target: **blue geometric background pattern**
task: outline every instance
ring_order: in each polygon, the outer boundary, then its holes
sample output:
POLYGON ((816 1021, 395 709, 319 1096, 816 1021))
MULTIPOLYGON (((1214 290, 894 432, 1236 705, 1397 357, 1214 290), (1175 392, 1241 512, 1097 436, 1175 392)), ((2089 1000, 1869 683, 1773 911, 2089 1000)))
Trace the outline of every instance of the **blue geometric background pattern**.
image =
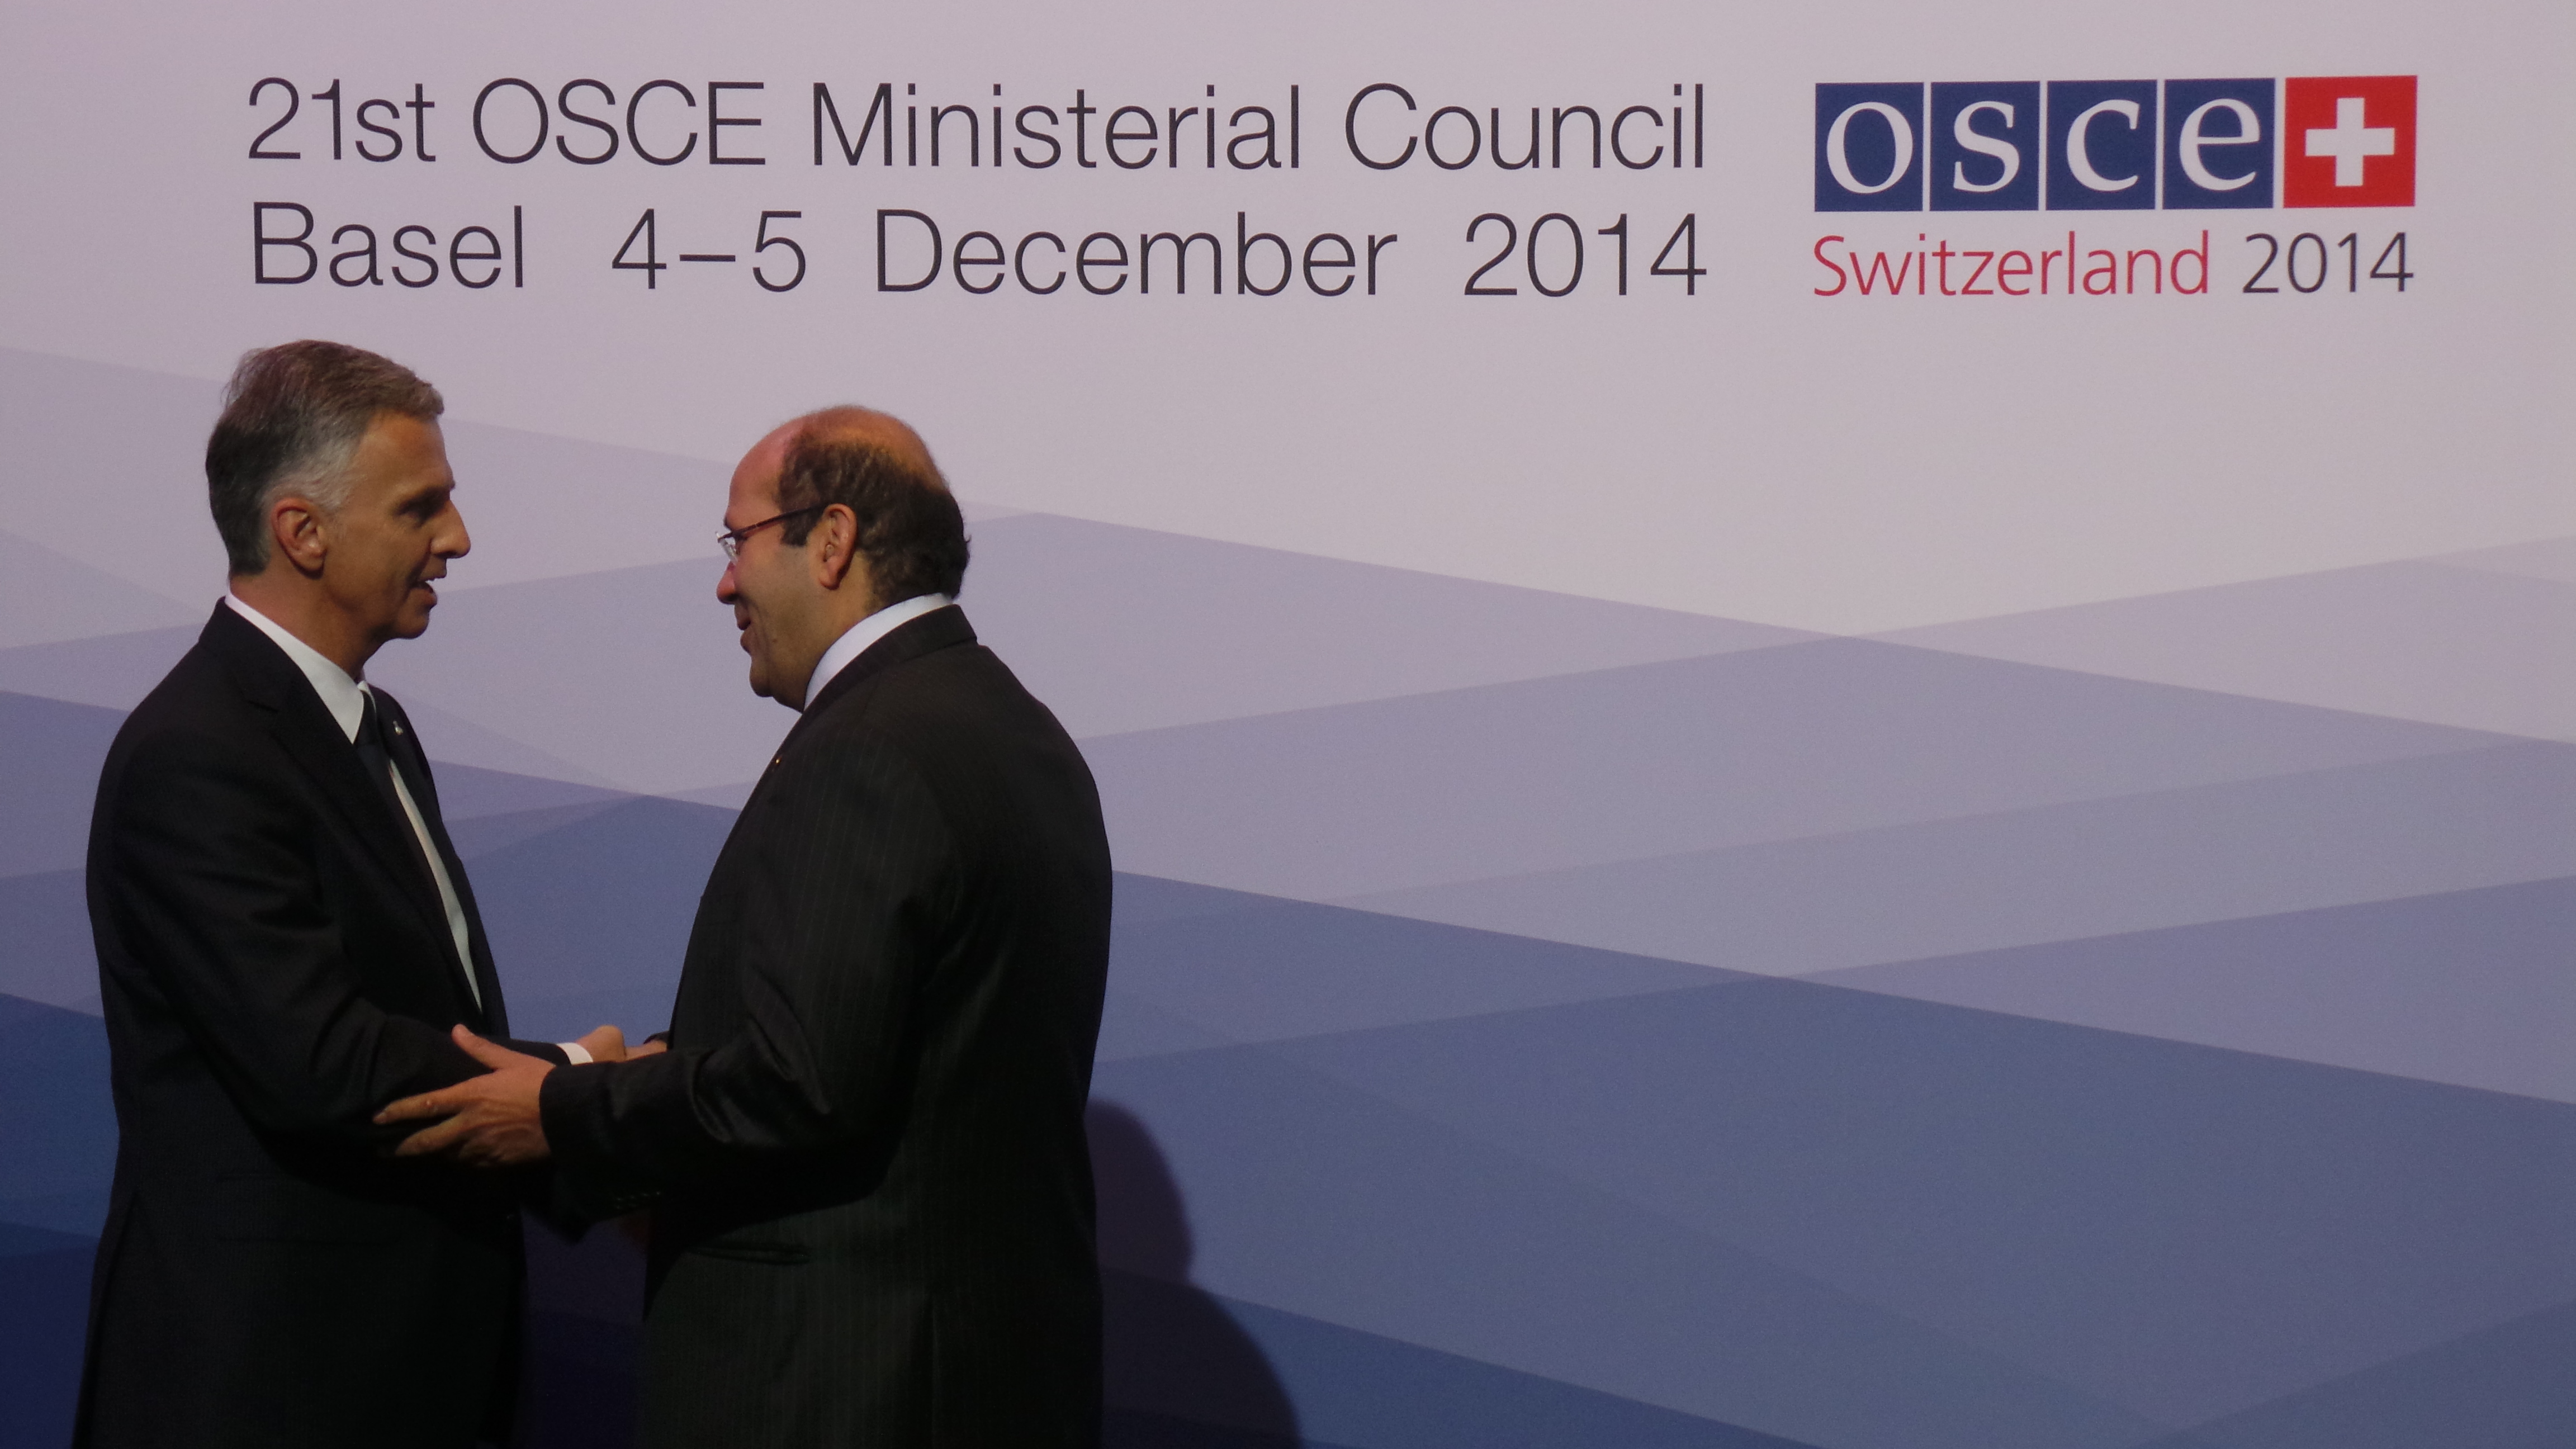
MULTIPOLYGON (((1031 514, 980 513, 965 605, 981 634, 1067 720, 1101 779, 1120 871, 1113 965, 1091 1120, 1108 1282, 1111 1443, 1126 1446, 1672 1446, 1683 1449, 2541 1449, 2576 1431, 2576 717, 2563 708, 2576 546, 2541 545, 1868 639, 1841 639, 1031 514), (2431 638, 2397 637, 2373 621, 2432 609, 2431 638)), ((790 716, 749 696, 705 559, 473 586, 469 559, 426 640, 386 651, 377 674, 421 722, 523 1032, 663 1024, 696 894, 744 789, 790 716)), ((0 541, 0 1447, 63 1442, 115 1133, 79 873, 91 790, 117 720, 192 639, 217 570, 172 596, 50 537, 0 541)), ((640 1286, 633 1252, 612 1232, 569 1245, 532 1229, 534 1444, 625 1444, 640 1286)), ((457 423, 451 443, 477 470, 692 467, 457 423)), ((12 377, 77 394, 87 365, 11 354, 12 377)), ((211 406, 202 385, 136 375, 119 386, 161 389, 194 429, 211 406)), ((44 419, 12 412, 9 458, 49 457, 44 419)), ((171 469, 149 430, 108 467, 171 469)))

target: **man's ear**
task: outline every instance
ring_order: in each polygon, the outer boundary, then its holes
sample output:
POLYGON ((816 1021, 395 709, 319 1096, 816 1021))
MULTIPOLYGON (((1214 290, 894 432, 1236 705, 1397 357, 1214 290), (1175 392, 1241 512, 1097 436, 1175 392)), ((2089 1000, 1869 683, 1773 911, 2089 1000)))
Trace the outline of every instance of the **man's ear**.
POLYGON ((832 504, 825 508, 808 539, 807 549, 816 583, 826 590, 837 590, 852 582, 865 587, 864 568, 859 579, 851 580, 850 575, 858 557, 855 513, 844 504, 832 504))
POLYGON ((299 572, 309 575, 321 573, 328 548, 326 519, 321 510, 307 498, 290 496, 277 500, 270 508, 267 519, 273 552, 284 556, 299 572))

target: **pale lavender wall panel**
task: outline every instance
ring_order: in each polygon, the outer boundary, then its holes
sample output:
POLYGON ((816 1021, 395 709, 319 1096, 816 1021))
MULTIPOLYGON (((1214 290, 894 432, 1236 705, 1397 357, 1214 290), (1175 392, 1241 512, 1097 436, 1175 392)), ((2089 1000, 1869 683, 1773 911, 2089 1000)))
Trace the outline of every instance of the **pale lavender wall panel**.
POLYGON ((2576 983, 2576 880, 2562 878, 2177 929, 1840 971, 1819 979, 1876 991, 2576 1104, 2576 983))
POLYGON ((443 599, 424 638, 386 647, 369 674, 397 692, 628 790, 661 793, 755 778, 794 719, 792 712, 750 693, 732 614, 713 597, 723 562, 709 543, 710 562, 665 564, 452 592, 443 599))
POLYGON ((0 742, 5 742, 5 766, 0 766, 0 861, 0 877, 80 867, 84 860, 89 823, 100 769, 123 715, 119 712, 0 692, 0 742))
POLYGON ((2496 742, 2492 735, 1861 641, 1824 641, 1695 660, 1097 740, 1085 746, 1107 798, 1113 844, 1123 869, 1274 894, 1321 899, 1864 829, 2460 750, 2496 742))
POLYGON ((174 600, 78 562, 58 552, 7 533, 0 533, 0 651, 25 645, 174 626, 190 622, 195 611, 174 600))
POLYGON ((1081 738, 1767 647, 1817 637, 1813 633, 1044 515, 1021 515, 976 528, 965 603, 981 634, 1081 738))
MULTIPOLYGON (((2174 1427, 2235 1411, 2576 1297, 2576 1244, 2563 1235, 2576 1108, 1785 980, 1284 1042, 1265 1049, 1385 1104, 1740 1248, 1975 1347, 2174 1427)), ((1642 1341, 1681 1333, 1662 1308, 1640 1306, 1634 1324, 1642 1341)), ((1249 1261, 1206 1276, 1217 1287, 1266 1270, 1249 1261)), ((1585 1233, 1557 1250, 1572 1258, 1601 1248, 1585 1233)), ((1839 1384, 1881 1383, 1858 1364, 1839 1384)))
POLYGON ((1802 973, 2448 891, 2576 873, 2576 747, 2530 742, 1664 857, 1346 898, 1345 905, 1772 975, 1802 973))
MULTIPOLYGON (((1479 1139, 1259 1047, 1103 1065, 1094 1095, 1136 1110, 1168 1152, 1199 1233, 1194 1281, 1216 1292, 1664 1407, 1838 1449, 2114 1449, 2153 1435, 2155 1422, 1637 1202, 1625 1191, 1532 1161, 1520 1144, 1479 1139)), ((1517 1072, 1541 1090, 1563 1064, 1495 1057, 1477 1071, 1487 1081, 1517 1072)), ((1581 1047, 1594 1074, 1615 1065, 1581 1047)), ((1610 1005, 1652 1013, 1659 1005, 1634 1000, 1610 1005)))
POLYGON ((2576 740, 2576 582, 2421 561, 2397 562, 1908 630, 1882 637, 1918 645, 2194 687, 2558 740, 2576 740))
POLYGON ((208 588, 203 605, 189 623, 172 627, 0 649, 0 690, 122 711, 131 709, 155 686, 193 645, 221 590, 219 586, 208 588))
MULTIPOLYGON (((1238 909, 1159 920, 1122 918, 1115 924, 1115 979, 1121 993, 1236 1042, 1251 1042, 1699 987, 1737 974, 1704 967, 1285 900, 1249 898, 1238 909)), ((1174 884, 1120 877, 1122 898, 1174 884)))

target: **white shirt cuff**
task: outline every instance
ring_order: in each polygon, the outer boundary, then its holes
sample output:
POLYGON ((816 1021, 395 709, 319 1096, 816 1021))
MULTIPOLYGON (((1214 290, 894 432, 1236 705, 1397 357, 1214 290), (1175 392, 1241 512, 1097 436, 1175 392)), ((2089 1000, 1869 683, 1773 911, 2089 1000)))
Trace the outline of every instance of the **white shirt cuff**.
POLYGON ((566 1055, 570 1064, 578 1065, 592 1063, 594 1059, 587 1049, 576 1042, 565 1042, 556 1044, 566 1055))

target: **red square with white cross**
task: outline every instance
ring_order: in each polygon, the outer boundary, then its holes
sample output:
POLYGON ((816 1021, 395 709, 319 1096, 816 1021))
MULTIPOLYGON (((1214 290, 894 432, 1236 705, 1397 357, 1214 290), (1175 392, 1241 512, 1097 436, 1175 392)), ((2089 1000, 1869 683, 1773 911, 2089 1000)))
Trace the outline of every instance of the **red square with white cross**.
POLYGON ((2414 205, 2417 78, 2411 75, 2331 78, 2286 78, 2283 110, 2282 205, 2286 207, 2386 207, 2414 205))

